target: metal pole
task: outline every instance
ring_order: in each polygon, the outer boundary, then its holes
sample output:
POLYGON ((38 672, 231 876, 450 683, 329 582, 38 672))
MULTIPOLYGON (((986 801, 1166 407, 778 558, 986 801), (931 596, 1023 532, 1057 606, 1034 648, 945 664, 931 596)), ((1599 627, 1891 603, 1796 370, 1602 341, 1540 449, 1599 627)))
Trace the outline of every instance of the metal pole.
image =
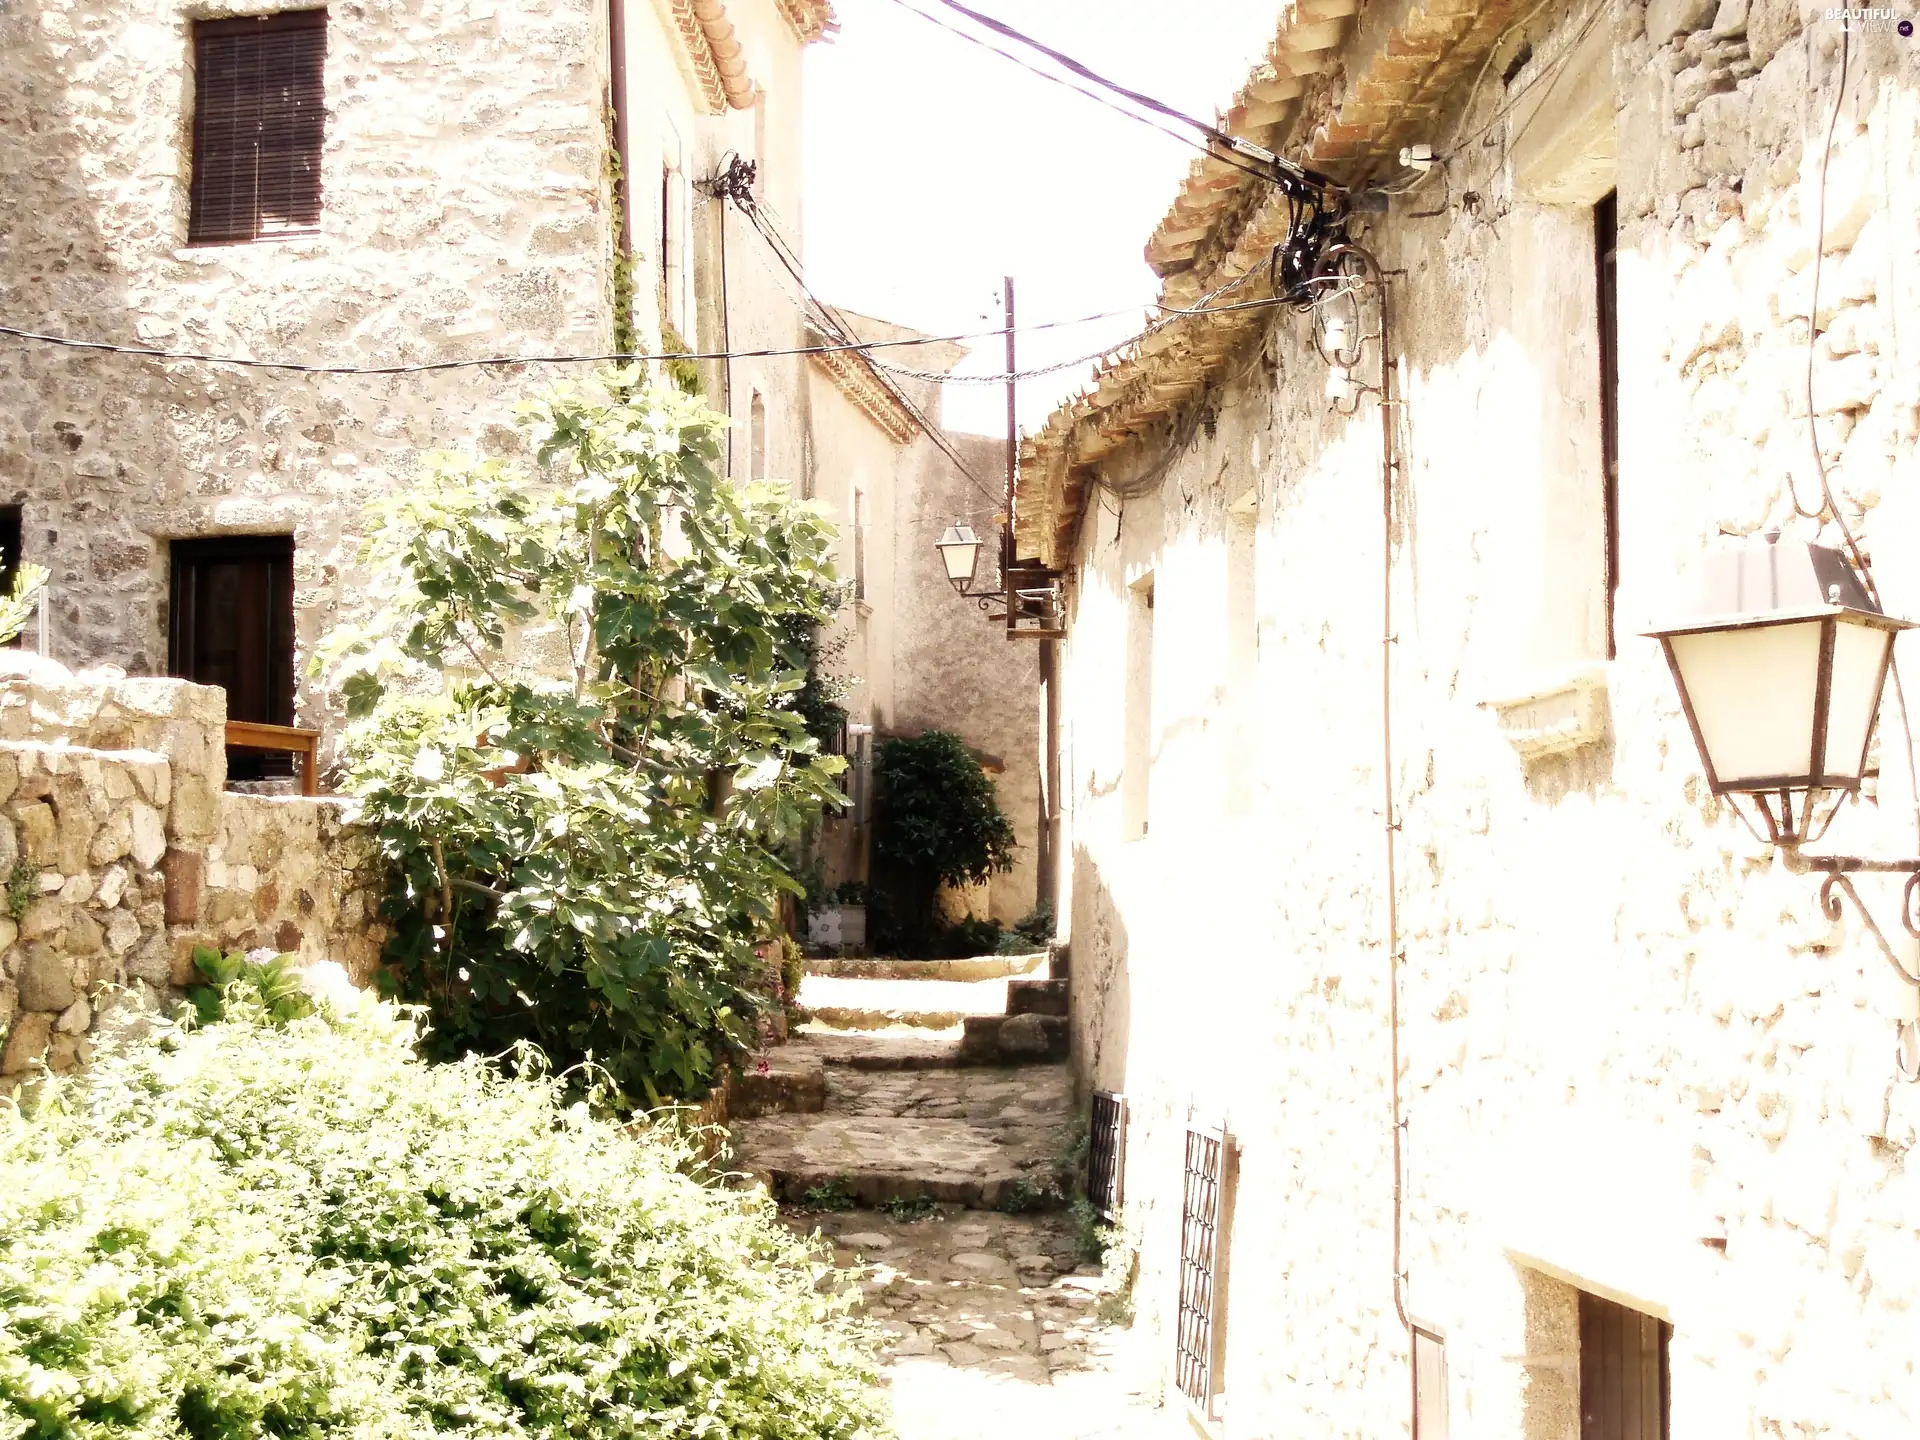
POLYGON ((1002 585, 1006 598, 1006 626, 1010 639, 1016 627, 1017 597, 1014 590, 1012 574, 1015 551, 1013 515, 1018 446, 1015 365, 1015 308, 1014 279, 1009 275, 1004 281, 1005 356, 1007 376, 1006 391, 1007 424, 1005 501, 1002 529, 1002 585))

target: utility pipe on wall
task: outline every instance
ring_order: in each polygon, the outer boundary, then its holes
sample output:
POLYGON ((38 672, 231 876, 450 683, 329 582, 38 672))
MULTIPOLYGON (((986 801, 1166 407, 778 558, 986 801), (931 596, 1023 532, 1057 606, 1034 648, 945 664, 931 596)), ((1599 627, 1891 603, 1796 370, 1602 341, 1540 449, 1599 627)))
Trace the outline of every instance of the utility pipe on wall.
POLYGON ((1406 1276, 1404 1264, 1404 1207, 1403 1122, 1400 1082, 1400 970, 1402 961, 1397 890, 1396 838, 1400 828, 1393 768, 1393 649, 1397 642, 1393 622, 1393 552, 1395 456, 1388 286, 1384 270, 1372 253, 1359 245, 1347 244, 1330 248, 1323 261, 1323 271, 1349 255, 1363 266, 1378 295, 1380 312, 1378 408, 1381 422, 1382 470, 1381 594, 1382 598, 1381 733, 1384 811, 1384 869, 1386 888, 1390 1066, 1389 1077, 1392 1148, 1392 1246, 1393 1296, 1396 1316, 1408 1336, 1410 1387, 1412 1383, 1412 1323, 1406 1301, 1406 1276))

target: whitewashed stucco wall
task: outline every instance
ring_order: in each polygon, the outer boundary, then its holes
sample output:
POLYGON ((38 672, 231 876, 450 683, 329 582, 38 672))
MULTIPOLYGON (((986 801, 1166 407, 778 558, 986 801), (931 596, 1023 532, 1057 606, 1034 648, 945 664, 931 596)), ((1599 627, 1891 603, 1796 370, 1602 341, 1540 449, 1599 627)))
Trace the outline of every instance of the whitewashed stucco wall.
MULTIPOLYGON (((1598 496, 1597 415, 1570 394, 1586 351, 1575 287, 1594 270, 1578 210, 1542 211, 1495 147, 1451 180, 1480 203, 1421 221, 1439 186, 1366 234, 1392 271, 1402 395, 1393 539, 1395 768, 1400 878, 1409 1305, 1446 1333, 1455 1433, 1529 1439, 1578 1433, 1573 1284, 1671 1319, 1675 1436, 1898 1435, 1920 1418, 1920 1091, 1893 1076, 1894 988, 1860 927, 1820 917, 1817 880, 1785 874, 1707 795, 1665 666, 1637 629, 1668 603, 1682 569, 1720 536, 1793 521, 1787 478, 1814 495, 1803 398, 1813 185, 1834 79, 1838 31, 1770 8, 1707 10, 1655 45, 1637 4, 1610 15, 1621 216, 1622 579, 1604 739, 1570 756, 1525 764, 1483 706, 1554 663, 1600 656, 1597 537, 1577 490, 1598 496)), ((1406 1433, 1406 1341, 1393 1312, 1382 792, 1379 419, 1370 401, 1352 421, 1329 415, 1302 321, 1282 316, 1257 367, 1219 392, 1155 490, 1091 501, 1079 536, 1066 667, 1068 844, 1076 1061, 1083 1083, 1129 1094, 1128 1221, 1144 1239, 1136 1342, 1143 1372, 1167 1376, 1178 1256, 1180 1149, 1185 1122, 1225 1123, 1240 1147, 1226 1316, 1227 1435, 1406 1433), (1146 836, 1126 824, 1129 694, 1152 694, 1146 836), (1151 675, 1139 676, 1142 590, 1153 584, 1151 675), (1237 631, 1235 585, 1252 586, 1251 637, 1237 631)), ((1913 51, 1888 35, 1858 46, 1831 179, 1816 392, 1822 445, 1895 605, 1920 603, 1916 417, 1916 75, 1913 51)), ((1835 827, 1838 848, 1912 854, 1906 763, 1887 739, 1880 793, 1835 827)), ((1105 477, 1121 489, 1165 453, 1146 447, 1105 477)), ((1898 891, 1869 892, 1891 919, 1898 891)))

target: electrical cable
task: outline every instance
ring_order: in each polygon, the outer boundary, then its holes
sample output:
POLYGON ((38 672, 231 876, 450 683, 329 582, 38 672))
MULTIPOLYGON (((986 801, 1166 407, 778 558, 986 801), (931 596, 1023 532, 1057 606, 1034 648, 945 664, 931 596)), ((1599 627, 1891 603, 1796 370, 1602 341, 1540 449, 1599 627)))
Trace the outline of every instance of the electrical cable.
POLYGON ((1222 154, 1213 146, 1116 104, 1096 91, 1077 85, 1061 76, 1033 65, 1016 55, 917 7, 906 0, 892 0, 896 5, 933 25, 1026 71, 1033 76, 1073 92, 1198 152, 1219 159, 1256 178, 1270 181, 1271 177, 1256 167, 1222 154))
MULTIPOLYGON (((1813 391, 1817 336, 1818 301, 1825 236, 1829 164, 1838 122, 1844 106, 1850 63, 1850 27, 1842 24, 1840 36, 1840 63, 1836 95, 1824 140, 1817 188, 1816 231, 1810 288, 1805 392, 1809 445, 1827 513, 1831 514, 1842 536, 1848 555, 1875 607, 1885 609, 1869 563, 1835 497, 1819 441, 1813 391)), ((1913 729, 1896 652, 1889 657, 1889 669, 1905 744, 1905 758, 1916 826, 1920 828, 1920 773, 1916 773, 1913 729)), ((1805 514, 1793 489, 1790 473, 1787 480, 1795 509, 1805 514)))
MULTIPOLYGON (((852 342, 855 334, 843 315, 814 296, 807 286, 799 257, 762 213, 750 193, 731 197, 791 276, 805 298, 803 312, 834 339, 852 342)), ((1003 500, 977 476, 942 429, 931 421, 897 385, 876 373, 876 377, 922 432, 952 463, 958 472, 991 500, 1003 500)))
MULTIPOLYGON (((1233 154, 1254 160, 1259 165, 1271 165, 1287 180, 1308 184, 1321 190, 1338 189, 1332 181, 1269 151, 1151 97, 1105 77, 1079 61, 1001 21, 973 9, 957 0, 932 0, 995 33, 1039 53, 1075 75, 1141 107, 1203 134, 1212 144, 1233 154)), ((1277 179, 1264 173, 1262 178, 1277 179)))
MULTIPOLYGON (((389 376, 536 364, 615 364, 672 361, 714 361, 794 357, 955 344, 1003 336, 1004 330, 796 347, 661 353, 629 352, 506 355, 370 366, 317 364, 130 345, 41 332, 0 323, 0 336, 59 347, 144 358, 330 376, 389 376)), ((1020 327, 1019 334, 1067 328, 1139 313, 1136 307, 1020 327)))

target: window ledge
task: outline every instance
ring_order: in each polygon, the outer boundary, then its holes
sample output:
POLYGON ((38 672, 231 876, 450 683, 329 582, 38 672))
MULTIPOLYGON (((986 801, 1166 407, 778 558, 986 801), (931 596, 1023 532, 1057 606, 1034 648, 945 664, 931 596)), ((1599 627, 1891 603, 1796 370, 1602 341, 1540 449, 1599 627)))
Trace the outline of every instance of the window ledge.
POLYGON ((1601 661, 1540 675, 1515 687, 1506 695, 1481 701, 1481 707, 1493 712, 1500 732, 1525 761, 1560 754, 1601 742, 1607 731, 1608 666, 1601 661))

